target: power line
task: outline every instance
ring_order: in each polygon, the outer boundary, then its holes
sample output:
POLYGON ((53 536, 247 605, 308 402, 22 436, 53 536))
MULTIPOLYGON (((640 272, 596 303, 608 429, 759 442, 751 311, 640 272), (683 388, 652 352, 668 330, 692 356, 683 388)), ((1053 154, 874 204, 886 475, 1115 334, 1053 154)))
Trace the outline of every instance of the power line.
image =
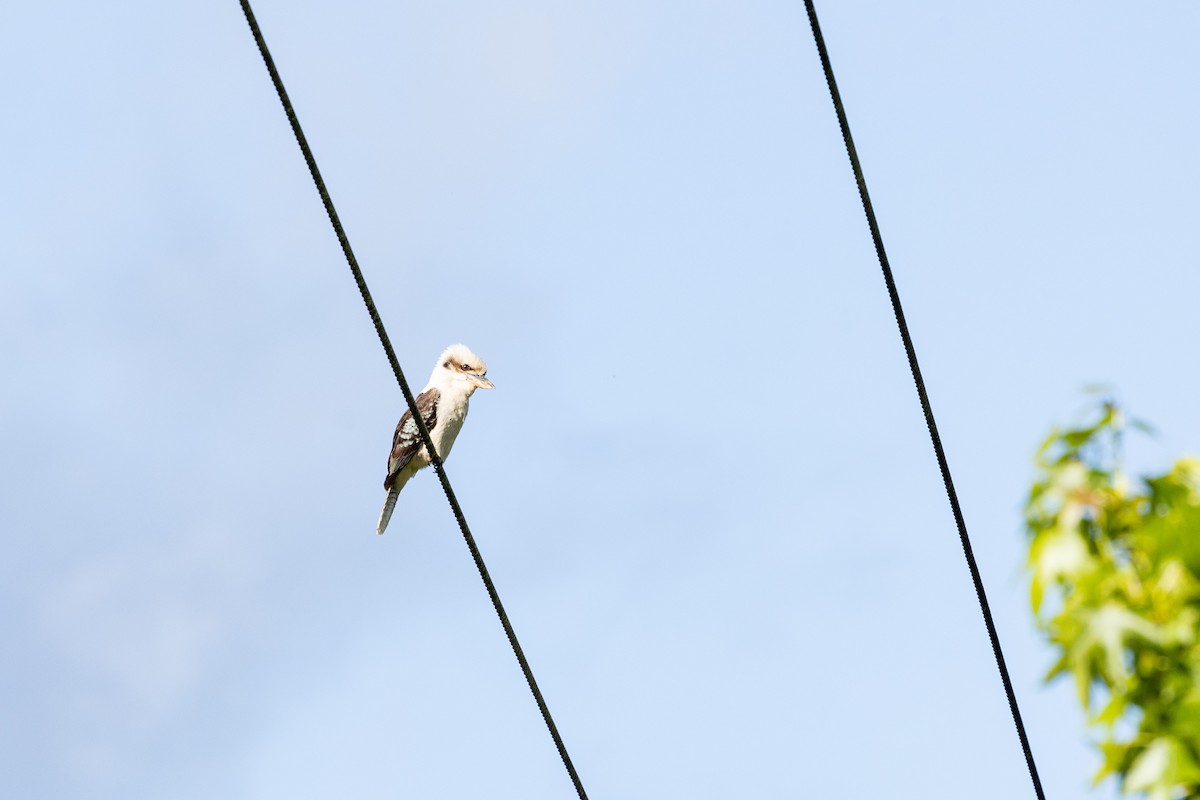
POLYGON ((1001 647, 942 444, 940 438, 896 287, 840 95, 835 80, 830 60, 817 18, 813 0, 804 0, 813 34, 874 244, 884 277, 919 398, 974 586, 1013 718, 1038 800, 1045 800, 1040 780, 1001 647))
POLYGON ((279 97, 366 307, 399 385, 459 527, 530 689, 580 800, 587 800, 587 796, 513 629, 446 474, 441 457, 437 454, 413 394, 404 375, 352 249, 321 175, 248 0, 240 0, 242 9, 279 97))

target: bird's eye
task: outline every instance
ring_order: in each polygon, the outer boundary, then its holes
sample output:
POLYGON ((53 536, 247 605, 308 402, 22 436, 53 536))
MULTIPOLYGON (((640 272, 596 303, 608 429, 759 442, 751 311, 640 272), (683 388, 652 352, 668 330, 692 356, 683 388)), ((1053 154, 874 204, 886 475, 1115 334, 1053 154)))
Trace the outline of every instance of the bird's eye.
POLYGON ((465 372, 465 371, 469 371, 470 367, 469 366, 465 364, 460 364, 460 369, 465 372))

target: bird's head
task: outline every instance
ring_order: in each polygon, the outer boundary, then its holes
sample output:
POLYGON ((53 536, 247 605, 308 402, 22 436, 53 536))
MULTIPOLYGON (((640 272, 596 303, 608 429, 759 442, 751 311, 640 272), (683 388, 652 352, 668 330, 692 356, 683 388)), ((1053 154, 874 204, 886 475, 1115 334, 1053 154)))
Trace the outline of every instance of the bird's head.
POLYGON ((443 351, 430 382, 464 391, 469 397, 477 388, 490 389, 495 388, 493 383, 486 378, 487 366, 485 362, 462 344, 455 344, 443 351))

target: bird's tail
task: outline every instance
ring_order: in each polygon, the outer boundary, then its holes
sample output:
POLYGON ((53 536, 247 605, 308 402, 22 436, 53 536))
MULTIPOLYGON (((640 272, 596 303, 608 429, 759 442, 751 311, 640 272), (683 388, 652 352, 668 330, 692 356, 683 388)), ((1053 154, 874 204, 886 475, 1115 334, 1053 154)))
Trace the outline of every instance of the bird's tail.
POLYGON ((400 491, 400 487, 393 485, 389 490, 388 494, 377 525, 377 534, 383 534, 387 527, 392 516, 400 491))

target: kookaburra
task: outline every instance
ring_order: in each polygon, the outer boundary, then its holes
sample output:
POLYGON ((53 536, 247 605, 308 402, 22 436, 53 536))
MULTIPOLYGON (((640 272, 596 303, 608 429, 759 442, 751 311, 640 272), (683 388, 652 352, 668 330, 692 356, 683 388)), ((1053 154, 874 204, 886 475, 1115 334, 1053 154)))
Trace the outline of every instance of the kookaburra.
MULTIPOLYGON (((464 345, 457 344, 449 347, 441 354, 427 385, 416 399, 416 404, 439 456, 443 461, 447 458, 460 431, 468 411, 469 398, 477 388, 492 389, 495 385, 486 378, 487 365, 464 345)), ((377 533, 382 534, 389 523, 399 494, 406 483, 416 472, 430 464, 431 460, 409 408, 401 417, 395 431, 384 487, 388 493, 377 527, 377 533)))

